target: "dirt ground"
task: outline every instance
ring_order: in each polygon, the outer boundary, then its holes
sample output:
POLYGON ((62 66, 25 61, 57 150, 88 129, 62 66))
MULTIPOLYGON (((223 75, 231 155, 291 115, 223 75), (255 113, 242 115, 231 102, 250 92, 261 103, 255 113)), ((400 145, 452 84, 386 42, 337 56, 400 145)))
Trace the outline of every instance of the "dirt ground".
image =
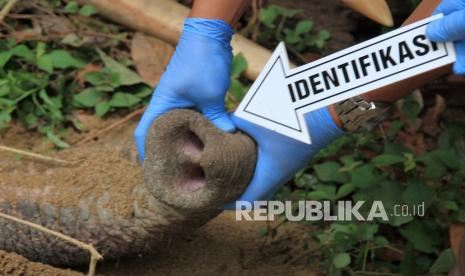
POLYGON ((307 263, 305 253, 311 252, 305 249, 308 239, 308 229, 297 223, 287 223, 280 227, 277 236, 270 241, 260 235, 260 230, 265 229, 268 225, 264 222, 235 221, 235 211, 226 211, 191 235, 188 239, 174 242, 171 246, 150 254, 146 254, 103 263, 98 269, 99 273, 106 275, 318 275, 319 268, 307 263))

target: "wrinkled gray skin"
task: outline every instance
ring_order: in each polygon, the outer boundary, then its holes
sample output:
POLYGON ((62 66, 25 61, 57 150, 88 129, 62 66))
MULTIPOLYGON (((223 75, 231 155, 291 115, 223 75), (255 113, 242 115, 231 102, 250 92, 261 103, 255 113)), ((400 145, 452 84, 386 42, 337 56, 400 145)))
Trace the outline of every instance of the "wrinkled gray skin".
MULTIPOLYGON (((134 211, 129 215, 107 208, 112 201, 111 193, 103 191, 85 198, 80 198, 79 205, 66 207, 50 204, 54 199, 67 196, 48 189, 43 190, 25 191, 16 187, 15 183, 5 183, 0 179, 1 190, 13 193, 17 198, 8 200, 0 194, 0 211, 39 224, 95 246, 105 259, 109 259, 144 251, 153 250, 165 243, 172 243, 179 234, 187 233, 201 226, 220 213, 222 205, 240 195, 250 181, 256 161, 256 151, 254 141, 242 134, 225 134, 218 130, 198 113, 186 110, 177 110, 161 116, 154 124, 147 140, 146 157, 144 164, 144 182, 132 188, 132 193, 126 196, 134 211), (227 158, 230 153, 234 158, 227 158)), ((31 260, 58 266, 75 266, 89 263, 89 256, 87 252, 51 236, 0 218, 0 249, 20 254, 31 260)))

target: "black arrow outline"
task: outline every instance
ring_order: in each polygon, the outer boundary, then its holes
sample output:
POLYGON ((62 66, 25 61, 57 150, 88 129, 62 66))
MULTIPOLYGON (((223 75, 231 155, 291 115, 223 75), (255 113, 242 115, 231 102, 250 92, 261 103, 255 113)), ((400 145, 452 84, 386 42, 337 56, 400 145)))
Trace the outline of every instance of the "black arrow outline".
MULTIPOLYGON (((444 47, 446 54, 437 58, 397 72, 369 82, 350 89, 345 90, 338 93, 306 104, 302 106, 298 107, 294 109, 295 114, 298 124, 299 128, 297 129, 281 123, 271 119, 247 110, 248 106, 252 101, 256 94, 260 89, 262 85, 268 77, 275 65, 279 61, 284 74, 290 70, 284 67, 281 55, 279 55, 253 94, 249 101, 243 110, 245 112, 263 119, 296 131, 302 133, 301 123, 298 117, 297 112, 298 110, 308 106, 351 91, 370 84, 395 75, 411 70, 415 68, 435 61, 449 56, 449 53, 446 42, 441 43, 444 47)), ((425 26, 432 22, 431 20, 430 22, 423 24, 412 29, 407 30, 401 33, 391 36, 379 41, 363 47, 357 49, 346 54, 302 70, 284 77, 284 79, 288 79, 297 75, 321 66, 328 63, 354 53, 365 49, 372 46, 383 42, 425 26)), ((287 64, 287 68, 289 68, 289 64, 287 64)), ((284 52, 286 49, 284 46, 284 52)))

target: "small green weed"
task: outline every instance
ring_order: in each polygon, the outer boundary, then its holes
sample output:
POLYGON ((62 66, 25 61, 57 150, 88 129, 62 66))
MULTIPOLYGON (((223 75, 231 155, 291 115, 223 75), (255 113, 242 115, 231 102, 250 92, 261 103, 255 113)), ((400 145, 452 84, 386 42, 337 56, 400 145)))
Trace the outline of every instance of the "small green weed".
MULTIPOLYGON (((27 129, 36 130, 42 133, 58 147, 62 148, 69 147, 62 138, 67 126, 71 126, 82 131, 81 123, 72 115, 76 109, 94 110, 97 116, 102 116, 115 110, 133 108, 140 105, 144 99, 152 94, 152 89, 143 83, 141 79, 134 71, 127 67, 130 63, 123 59, 116 60, 94 45, 83 42, 77 30, 76 33, 66 34, 58 39, 44 40, 17 41, 14 37, 0 40, 0 130, 6 127, 13 118, 19 119, 27 129)), ((88 5, 80 6, 74 1, 70 1, 66 4, 59 1, 51 1, 49 6, 45 7, 62 13, 61 16, 77 14, 85 18, 95 14, 95 9, 88 5)), ((119 40, 111 40, 109 51, 120 46, 119 40)), ((104 26, 102 31, 103 35, 111 36, 106 32, 111 29, 104 26)), ((83 20, 75 24, 85 25, 88 21, 83 20)), ((91 20, 90 25, 94 24, 91 20)))

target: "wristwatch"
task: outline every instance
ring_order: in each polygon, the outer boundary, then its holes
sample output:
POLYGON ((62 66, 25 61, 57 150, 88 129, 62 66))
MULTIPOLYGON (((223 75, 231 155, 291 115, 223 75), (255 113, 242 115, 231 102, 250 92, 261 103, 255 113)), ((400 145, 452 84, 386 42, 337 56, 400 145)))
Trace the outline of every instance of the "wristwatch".
POLYGON ((384 120, 390 115, 391 108, 391 104, 380 102, 369 102, 358 96, 356 96, 346 100, 335 104, 334 107, 337 114, 342 122, 345 129, 350 132, 357 132, 370 131, 384 120))

